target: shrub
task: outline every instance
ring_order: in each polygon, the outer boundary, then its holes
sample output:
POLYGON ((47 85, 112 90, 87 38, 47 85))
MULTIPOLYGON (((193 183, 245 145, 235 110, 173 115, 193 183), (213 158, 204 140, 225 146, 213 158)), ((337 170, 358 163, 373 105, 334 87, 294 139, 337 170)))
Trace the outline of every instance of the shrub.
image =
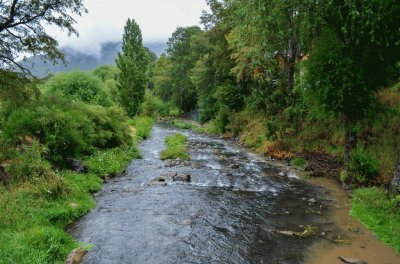
POLYGON ((17 145, 21 143, 26 136, 36 138, 47 148, 46 158, 57 165, 63 166, 66 160, 70 158, 92 153, 97 149, 111 148, 123 145, 128 145, 132 141, 127 123, 127 117, 121 109, 89 105, 79 102, 56 101, 52 102, 44 102, 40 105, 36 107, 19 109, 12 114, 4 124, 3 139, 6 143, 17 145))
POLYGON ((62 95, 66 96, 71 97, 76 100, 79 100, 87 103, 98 104, 105 106, 110 106, 110 100, 107 95, 103 82, 98 78, 86 72, 80 71, 72 71, 65 73, 60 73, 50 78, 45 84, 43 88, 45 95, 49 97, 56 95, 62 95))
POLYGON ((170 117, 178 117, 182 114, 182 110, 180 110, 180 108, 173 103, 171 102, 167 102, 165 105, 166 109, 165 114, 165 116, 170 117))
POLYGON ((358 147, 354 150, 353 150, 350 156, 349 165, 350 174, 352 174, 357 182, 361 184, 365 184, 370 182, 376 179, 379 174, 379 169, 377 160, 371 154, 367 153, 363 147, 358 147))
POLYGON ((306 165, 306 160, 300 157, 295 157, 297 158, 294 158, 291 162, 294 166, 303 167, 306 165))
POLYGON ((218 112, 215 118, 214 123, 219 133, 225 133, 227 129, 227 127, 229 123, 229 118, 230 112, 228 108, 229 107, 223 106, 218 112))
POLYGON ((162 100, 156 96, 152 95, 150 91, 148 90, 147 90, 144 97, 144 100, 141 106, 141 114, 147 116, 155 118, 157 118, 160 116, 164 116, 168 115, 166 106, 162 100))
POLYGON ((105 82, 108 80, 117 80, 118 74, 119 74, 119 70, 116 66, 112 65, 100 65, 92 71, 92 74, 100 79, 104 82, 105 82))
POLYGON ((20 181, 40 177, 47 177, 51 175, 51 167, 50 163, 43 159, 43 155, 46 151, 45 147, 35 140, 29 140, 31 141, 22 145, 19 149, 15 150, 13 156, 9 162, 6 166, 6 172, 10 175, 12 175, 12 181, 20 181))

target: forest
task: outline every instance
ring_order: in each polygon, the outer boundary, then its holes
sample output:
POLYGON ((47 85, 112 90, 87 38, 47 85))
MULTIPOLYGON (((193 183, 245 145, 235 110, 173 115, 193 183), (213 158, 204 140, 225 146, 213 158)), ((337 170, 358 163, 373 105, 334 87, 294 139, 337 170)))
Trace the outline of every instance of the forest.
MULTIPOLYGON (((46 33, 43 22, 62 28, 70 34, 77 34, 71 14, 84 15, 86 10, 81 1, 15 1, 0 1, 0 263, 61 263, 77 243, 63 228, 94 208, 95 203, 91 193, 98 191, 103 181, 123 172, 129 161, 141 157, 136 144, 150 135, 152 124, 158 120, 174 120, 175 125, 234 140, 239 144, 267 157, 284 161, 308 171, 310 177, 319 176, 332 178, 352 193, 352 216, 360 220, 399 253, 400 247, 400 2, 395 0, 334 0, 328 1, 298 0, 206 0, 211 12, 203 12, 200 26, 178 27, 169 39, 165 53, 158 57, 143 45, 141 29, 134 19, 128 19, 122 39, 122 48, 113 65, 101 65, 90 71, 75 70, 39 78, 32 76, 20 59, 28 54, 38 56, 50 61, 63 58, 56 40, 46 33)), ((91 245, 82 244, 78 246, 90 249, 91 245)))

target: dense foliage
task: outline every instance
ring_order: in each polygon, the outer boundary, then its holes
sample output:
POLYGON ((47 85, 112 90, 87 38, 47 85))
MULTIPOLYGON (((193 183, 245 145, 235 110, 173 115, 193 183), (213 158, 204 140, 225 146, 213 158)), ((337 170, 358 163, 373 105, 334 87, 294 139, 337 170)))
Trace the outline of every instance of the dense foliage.
MULTIPOLYGON (((229 0, 222 1, 208 0, 211 11, 201 17, 205 30, 194 27, 178 28, 170 38, 168 52, 156 61, 154 79, 156 95, 165 102, 173 103, 190 116, 195 108, 199 111, 201 123, 208 122, 214 131, 239 136, 244 143, 268 155, 284 158, 310 153, 323 152, 332 156, 344 165, 343 178, 350 183, 365 184, 375 181, 383 167, 393 166, 393 160, 379 154, 384 150, 373 147, 378 144, 378 134, 385 130, 377 121, 384 117, 394 123, 398 118, 395 113, 399 106, 398 102, 386 103, 384 98, 389 91, 381 88, 398 82, 399 72, 395 65, 400 59, 399 45, 400 5, 397 1, 370 1, 366 5, 357 0, 335 1, 229 0)), ((399 138, 394 133, 382 139, 385 146, 399 138)), ((400 154, 400 149, 397 143, 389 149, 394 152, 393 158, 400 154)))

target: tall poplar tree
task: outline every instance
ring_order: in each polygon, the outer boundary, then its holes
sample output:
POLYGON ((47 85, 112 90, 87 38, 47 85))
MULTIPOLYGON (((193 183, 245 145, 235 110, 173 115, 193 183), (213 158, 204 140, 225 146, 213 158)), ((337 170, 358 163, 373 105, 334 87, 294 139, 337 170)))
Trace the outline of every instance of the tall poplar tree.
POLYGON ((130 116, 136 115, 139 111, 144 98, 145 90, 148 80, 146 73, 148 62, 147 54, 143 44, 141 31, 138 24, 132 19, 128 19, 124 31, 122 46, 122 53, 118 53, 116 64, 120 71, 118 78, 118 98, 120 103, 130 116))

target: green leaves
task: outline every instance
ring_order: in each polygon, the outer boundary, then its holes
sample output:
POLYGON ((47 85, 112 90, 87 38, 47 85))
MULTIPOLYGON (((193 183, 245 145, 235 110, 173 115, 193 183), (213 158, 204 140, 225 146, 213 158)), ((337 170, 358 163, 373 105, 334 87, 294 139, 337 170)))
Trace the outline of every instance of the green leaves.
POLYGON ((138 25, 134 20, 128 19, 124 31, 122 46, 122 53, 118 53, 118 56, 116 60, 116 64, 120 72, 118 76, 118 98, 120 103, 131 117, 132 116, 136 115, 140 110, 141 103, 143 102, 145 91, 148 81, 146 73, 148 63, 148 57, 145 48, 143 47, 141 30, 138 25))
POLYGON ((28 0, 1 1, 0 16, 0 37, 1 41, 0 48, 0 68, 16 69, 26 71, 28 70, 21 64, 21 56, 34 55, 41 56, 43 60, 49 60, 54 63, 58 59, 63 59, 64 55, 58 49, 58 41, 49 35, 46 31, 44 25, 51 25, 64 31, 69 35, 78 33, 74 27, 75 22, 74 15, 81 15, 88 11, 84 8, 82 0, 65 0, 67 1, 44 0, 32 1, 28 0))

